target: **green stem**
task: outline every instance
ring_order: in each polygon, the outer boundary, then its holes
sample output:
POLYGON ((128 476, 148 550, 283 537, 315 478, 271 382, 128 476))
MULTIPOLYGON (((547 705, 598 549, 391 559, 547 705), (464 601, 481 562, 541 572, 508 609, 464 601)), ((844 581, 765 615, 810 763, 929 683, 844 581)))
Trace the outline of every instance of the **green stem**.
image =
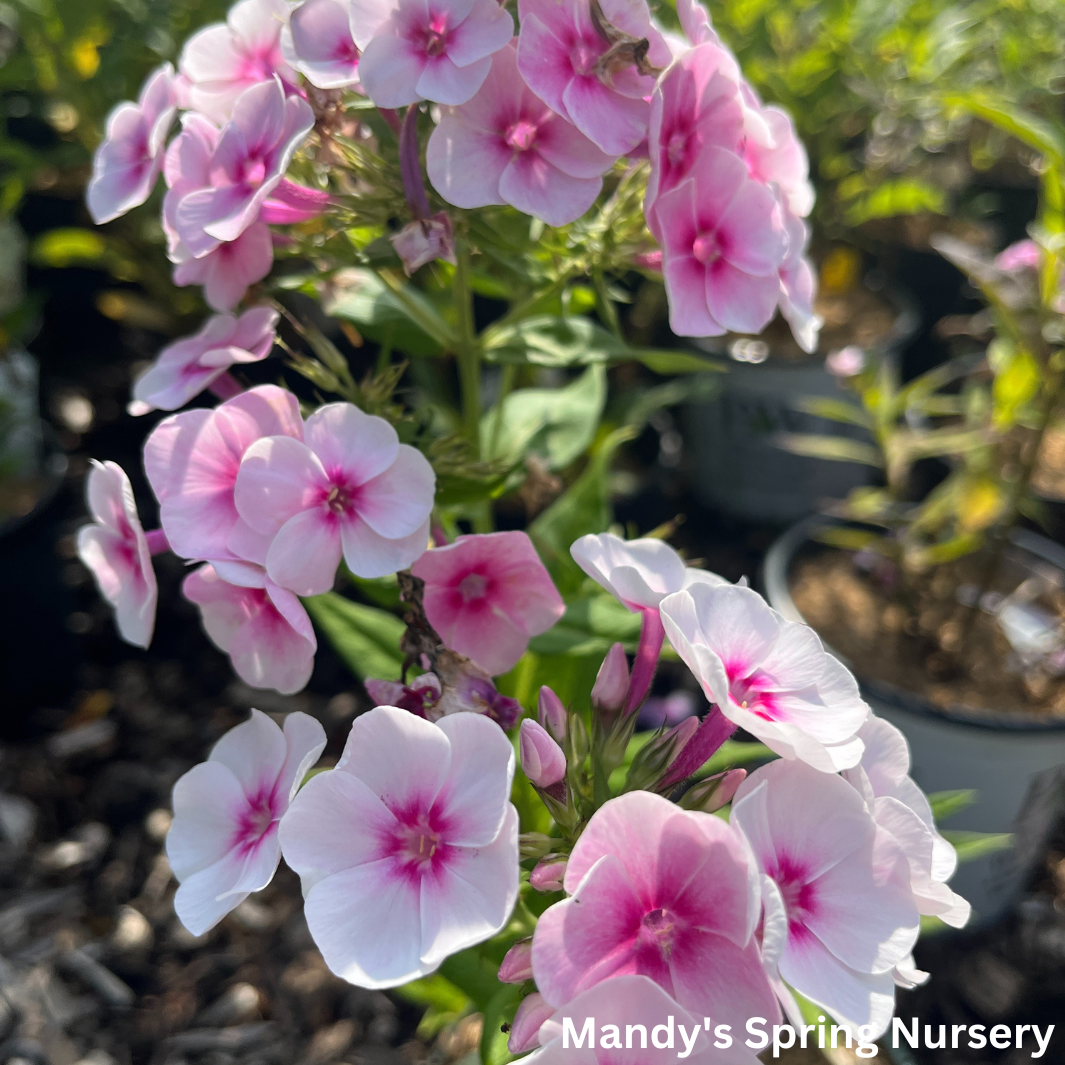
POLYGON ((502 368, 499 392, 491 430, 489 446, 489 455, 496 457, 500 434, 502 430, 504 411, 504 404, 516 381, 517 371, 517 364, 507 363, 502 368))
POLYGON ((481 395, 480 382, 480 351, 474 329, 472 299, 468 276, 469 267, 467 247, 459 241, 456 246, 456 266, 453 282, 453 298, 456 311, 456 344, 455 348, 459 371, 462 419, 465 433, 475 456, 480 454, 481 395))
POLYGON ((593 281, 597 296, 598 309, 605 325, 618 339, 623 341, 624 339, 616 309, 607 291, 604 277, 600 271, 596 271, 593 275, 593 281))

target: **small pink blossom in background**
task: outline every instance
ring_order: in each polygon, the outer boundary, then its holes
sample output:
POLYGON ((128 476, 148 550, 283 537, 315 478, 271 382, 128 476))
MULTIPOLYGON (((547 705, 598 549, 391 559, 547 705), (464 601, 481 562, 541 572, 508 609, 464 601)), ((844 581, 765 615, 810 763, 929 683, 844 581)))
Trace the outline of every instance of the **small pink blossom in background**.
POLYGON ((779 273, 780 287, 779 304, 780 312, 788 323, 797 342, 804 351, 811 354, 816 351, 823 320, 814 310, 817 282, 813 266, 805 255, 810 232, 806 224, 799 218, 789 212, 785 212, 785 222, 788 238, 788 251, 779 273))
POLYGON ((1042 254, 1039 246, 1032 239, 1024 239, 1009 246, 1001 252, 994 260, 994 264, 997 269, 1010 273, 1021 270, 1035 270, 1039 268, 1042 254))
POLYGON ((302 442, 285 435, 258 440, 246 450, 236 481, 234 497, 238 513, 253 531, 271 539, 265 563, 272 581, 301 595, 315 595, 330 590, 342 555, 354 575, 377 578, 411 565, 427 547, 436 476, 425 457, 413 447, 399 443, 396 431, 384 418, 368 415, 349 403, 332 403, 321 407, 305 422, 302 442))
POLYGON ((858 792, 837 775, 821 773, 803 763, 778 760, 753 772, 741 785, 732 804, 730 822, 746 837, 762 874, 766 911, 763 951, 770 968, 777 968, 781 979, 841 1021, 853 1026, 871 1024, 880 1035, 889 1023, 894 1007, 893 968, 908 956, 919 933, 919 917, 909 889, 908 863, 900 847, 888 833, 879 830, 858 792))
POLYGON ((313 628, 304 608, 296 596, 270 581, 262 567, 248 562, 217 562, 192 572, 183 583, 184 596, 199 607, 204 628, 217 647, 229 655, 235 672, 251 687, 272 689, 288 695, 302 690, 310 678, 317 646, 313 628))
POLYGON ((142 89, 137 103, 127 102, 119 105, 108 115, 105 138, 94 154, 92 177, 87 188, 86 199, 89 211, 97 225, 111 221, 146 201, 154 186, 163 164, 165 141, 176 114, 176 101, 173 83, 174 72, 170 64, 165 64, 148 77, 142 89))
POLYGON ((806 151, 788 114, 775 105, 762 108, 762 115, 772 136, 772 143, 767 145, 750 138, 744 144, 744 156, 750 176, 764 185, 775 184, 783 193, 789 212, 801 218, 806 217, 812 209, 815 201, 815 192, 809 180, 809 163, 806 151))
POLYGON ((858 734, 865 746, 861 762, 857 767, 845 771, 843 775, 862 795, 878 825, 892 834, 906 855, 910 865, 910 881, 916 907, 921 914, 937 916, 951 927, 961 928, 970 917, 970 904, 946 885, 958 865, 954 847, 938 832, 928 799, 908 774, 910 767, 909 747, 903 734, 889 722, 871 715, 858 734))
POLYGON ((513 17, 493 0, 386 0, 380 3, 354 5, 352 23, 356 41, 363 50, 359 70, 362 89, 378 107, 398 108, 424 99, 447 105, 464 104, 482 87, 491 65, 491 56, 507 45, 514 35, 513 17), (380 21, 360 19, 360 9, 373 9, 380 21))
POLYGON ((563 890, 563 883, 567 862, 563 859, 549 856, 539 861, 530 873, 529 883, 533 889, 543 893, 550 893, 563 890))
POLYGON ((166 842, 167 858, 180 885, 173 901, 178 917, 187 930, 197 936, 204 934, 253 892, 268 886, 279 863, 278 823, 309 769, 315 764, 327 741, 320 723, 300 711, 286 715, 283 732, 268 716, 253 708, 250 720, 229 730, 212 749, 207 761, 196 765, 176 782, 173 793, 174 818, 166 842))
POLYGON ((530 718, 523 721, 520 728, 519 743, 522 770, 534 786, 541 788, 547 788, 565 779, 567 764, 563 751, 547 731, 534 720, 530 718))
POLYGON ((855 376, 863 371, 866 365, 866 358, 864 350, 859 345, 849 345, 833 351, 826 357, 825 364, 826 371, 834 376, 841 377, 855 376))
POLYGON ((518 886, 518 816, 509 799, 515 756, 509 739, 494 723, 476 714, 455 714, 434 725, 396 707, 378 707, 355 719, 344 753, 333 771, 316 775, 298 795, 280 827, 284 859, 302 878, 309 929, 331 971, 352 983, 369 988, 394 987, 431 972, 449 955, 490 938, 504 926, 516 901, 518 886))
POLYGON ((658 81, 651 99, 650 120, 648 137, 651 165, 645 200, 645 211, 650 229, 657 239, 662 239, 654 206, 658 197, 674 188, 689 176, 704 147, 711 144, 733 152, 741 141, 743 120, 737 85, 728 68, 736 62, 722 45, 705 43, 682 54, 658 81))
POLYGON ((232 117, 222 129, 208 165, 208 185, 184 193, 172 212, 173 226, 182 243, 193 257, 201 257, 214 249, 221 241, 233 241, 258 219, 265 202, 281 183, 293 155, 314 125, 314 115, 308 104, 298 97, 286 97, 280 81, 276 78, 247 88, 234 103, 232 117))
POLYGON ((532 979, 531 938, 527 938, 519 941, 510 948, 501 963, 497 974, 500 982, 519 984, 532 979))
POLYGON ((219 244, 217 248, 198 259, 190 259, 176 265, 173 272, 173 282, 179 287, 201 284, 205 302, 216 311, 228 311, 234 308, 245 295, 248 287, 266 277, 273 264, 273 246, 270 231, 264 223, 255 222, 233 241, 219 244))
POLYGON ((409 277, 422 266, 437 259, 455 264, 456 256, 452 223, 448 213, 441 211, 428 218, 414 220, 404 226, 402 230, 389 238, 397 254, 403 262, 405 272, 409 277))
POLYGON ((427 718, 434 721, 451 714, 470 712, 486 716, 497 723, 505 731, 509 731, 523 714, 521 704, 515 699, 500 693, 488 675, 479 666, 464 657, 455 655, 442 655, 436 660, 442 686, 441 696, 436 704, 426 709, 427 718))
POLYGON ((626 541, 610 533, 582 535, 570 548, 571 555, 584 572, 608 591, 632 612, 657 608, 664 597, 697 583, 723 585, 728 582, 714 573, 687 566, 677 552, 662 540, 649 538, 626 541))
POLYGON ((446 110, 429 140, 426 157, 426 172, 435 189, 446 201, 464 209, 506 203, 551 225, 567 225, 591 208, 602 187, 601 175, 612 167, 614 160, 528 90, 518 71, 516 53, 510 46, 494 54, 491 70, 479 92, 463 106, 446 110))
POLYGON ((433 711, 441 696, 441 685, 438 677, 430 672, 415 678, 408 684, 373 678, 366 678, 364 685, 375 706, 395 706, 431 720, 433 711))
MULTIPOLYGON (((681 1054, 685 1062, 706 1065, 722 1060, 745 1062, 752 1065, 758 1060, 752 1051, 744 1047, 724 1052, 714 1049, 710 1036, 704 1028, 702 1015, 682 1008, 652 979, 644 975, 625 975, 608 980, 583 993, 542 1022, 537 1037, 540 1047, 521 1061, 531 1065, 673 1065, 681 1054), (617 1047, 598 1045, 594 1048, 577 1049, 570 1038, 568 1047, 563 1044, 563 1018, 569 1018, 579 1034, 588 1018, 593 1018, 593 1026, 601 1033, 604 1025, 615 1025, 619 1036, 617 1047), (652 1038, 655 1027, 675 1024, 672 1047, 658 1047, 652 1038), (643 1026, 634 1031, 628 1041, 629 1025, 643 1026)), ((734 1048, 744 1040, 735 1039, 734 1048)))
MULTIPOLYGON (((634 65, 604 70, 596 66, 611 46, 594 25, 587 0, 519 0, 520 30, 517 61, 523 79, 533 93, 578 129, 607 155, 618 156, 632 152, 647 136, 649 117, 648 100, 655 86, 655 77, 640 74, 634 65)), ((652 24, 645 0, 603 0, 600 7, 607 23, 637 40, 648 39, 647 61, 652 67, 665 68, 672 59, 668 46, 652 24)))
POLYGON ((297 75, 282 55, 280 44, 281 32, 288 20, 289 6, 284 0, 241 0, 229 10, 226 23, 216 23, 203 28, 187 40, 181 54, 178 68, 188 81, 187 106, 220 124, 228 119, 239 96, 250 86, 279 77, 290 92, 298 81, 297 75))
POLYGON ((549 630, 564 613, 565 605, 526 533, 515 531, 460 536, 452 544, 427 550, 412 566, 412 573, 425 582, 424 604, 427 618, 447 647, 472 659, 491 675, 500 675, 511 669, 524 654, 530 638, 549 630))
POLYGON ((350 21, 350 5, 339 0, 305 0, 293 9, 281 37, 282 52, 288 63, 306 77, 311 84, 323 89, 351 88, 359 85, 358 69, 360 53, 352 35, 350 21))
POLYGON ((278 313, 269 307, 253 307, 237 317, 227 313, 215 315, 208 319, 198 333, 175 342, 162 349, 155 362, 134 384, 130 414, 141 415, 155 409, 173 411, 183 406, 206 389, 233 365, 260 361, 268 356, 274 344, 278 313))
POLYGON ((743 161, 726 149, 708 146, 692 166, 692 176, 654 201, 663 250, 663 272, 668 299, 671 329, 680 336, 718 336, 728 330, 757 334, 768 324, 776 310, 780 291, 779 273, 788 248, 783 216, 772 192, 748 177, 743 161))
POLYGON ((101 595, 114 608, 117 629, 126 642, 145 649, 149 646, 154 628, 157 599, 157 583, 152 566, 150 549, 138 515, 129 479, 116 463, 93 461, 86 485, 87 504, 94 522, 79 529, 77 543, 78 557, 93 574, 101 595))
POLYGON ((219 560, 250 557, 253 561, 264 562, 269 541, 263 541, 239 519, 233 496, 240 462, 247 448, 262 437, 283 435, 298 439, 302 438, 302 419, 295 395, 271 384, 250 389, 212 410, 198 409, 175 415, 159 423, 145 442, 144 463, 150 485, 160 504, 160 522, 175 553, 185 558, 219 560))
POLYGON ((747 730, 785 759, 800 759, 829 774, 858 764, 864 746, 856 734, 870 713, 850 672, 827 653, 811 627, 783 620, 753 589, 739 587, 698 585, 664 599, 660 611, 669 641, 694 674, 708 700, 732 723, 747 730))
MULTIPOLYGON (((550 907, 540 918, 533 939, 533 968, 537 986, 549 1003, 561 1007, 604 980, 634 974, 648 976, 688 1011, 741 1031, 749 1016, 773 1018, 780 1016, 753 934, 759 914, 758 882, 742 842, 722 820, 710 814, 684 811, 662 797, 638 790, 610 800, 595 813, 575 845, 566 868, 564 886, 571 897, 550 907)), ((736 1045, 719 1053, 722 1062, 750 1061, 748 1049, 736 1045)))
POLYGON ((539 1031, 544 1022, 556 1012, 555 1008, 547 1003, 539 992, 532 992, 524 997, 518 1007, 510 1027, 507 1048, 511 1054, 523 1054, 539 1046, 539 1031))

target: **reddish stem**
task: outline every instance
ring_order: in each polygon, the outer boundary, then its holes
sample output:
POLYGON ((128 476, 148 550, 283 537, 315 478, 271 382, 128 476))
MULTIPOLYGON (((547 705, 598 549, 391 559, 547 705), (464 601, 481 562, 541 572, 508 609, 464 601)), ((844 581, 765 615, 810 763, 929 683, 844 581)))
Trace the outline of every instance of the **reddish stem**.
POLYGON ((628 695, 623 710, 623 714, 629 714, 638 709, 644 701, 649 691, 659 659, 664 638, 664 629, 658 609, 644 609, 642 613, 640 640, 632 668, 628 695))
POLYGON ((170 550, 170 546, 164 531, 161 529, 146 530, 145 536, 149 550, 152 555, 156 555, 170 550))
POLYGON ((692 739, 683 747, 661 783, 663 789, 679 784, 698 770, 722 745, 735 731, 737 726, 723 715, 717 706, 712 705, 692 739))
POLYGON ((417 133, 418 115, 418 104, 412 104, 407 108, 399 136, 400 169, 406 198, 414 219, 427 219, 431 212, 422 176, 417 133))
POLYGON ((224 371, 220 376, 214 379, 208 387, 210 392, 223 401, 230 399, 242 393, 245 389, 228 371, 224 371))

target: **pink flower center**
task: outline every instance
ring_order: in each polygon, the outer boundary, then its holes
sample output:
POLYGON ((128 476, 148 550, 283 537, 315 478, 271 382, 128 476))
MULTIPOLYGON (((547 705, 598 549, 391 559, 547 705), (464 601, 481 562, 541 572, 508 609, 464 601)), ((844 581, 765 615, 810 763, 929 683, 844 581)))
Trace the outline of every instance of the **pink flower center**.
POLYGON ((339 40, 333 50, 332 55, 332 60, 356 64, 360 55, 359 51, 353 40, 339 40))
POLYGON ((424 39, 424 46, 426 54, 431 57, 437 57, 445 51, 448 39, 447 16, 443 13, 439 13, 431 17, 424 39))
POLYGON ((324 501, 326 508, 336 515, 341 515, 354 508, 357 492, 347 485, 334 484, 330 490, 324 501))
POLYGON ((488 581, 486 577, 479 573, 470 573, 463 578, 458 587, 465 603, 485 597, 487 591, 488 581))
POLYGON ((699 262, 708 265, 717 261, 722 256, 722 249, 716 233, 712 232, 698 235, 693 244, 692 253, 699 262))
POLYGON ((266 174, 266 162, 261 158, 252 156, 244 161, 241 168, 241 183, 250 188, 258 188, 264 181, 266 174))
POLYGON ((272 47, 268 50, 245 53, 238 69, 237 80, 256 83, 272 79, 276 68, 282 62, 278 47, 272 47))
POLYGON ((504 136, 506 144, 515 151, 525 151, 531 148, 535 141, 538 130, 537 125, 530 121, 523 119, 510 126, 504 136))
POLYGON ((748 710, 766 720, 773 721, 781 718, 781 713, 771 688, 773 680, 758 669, 748 672, 749 667, 726 663, 726 673, 729 679, 729 692, 731 700, 738 706, 748 710))
POLYGON ((682 131, 677 131, 672 134, 669 139, 667 145, 666 152, 669 163, 673 166, 677 166, 683 162, 687 151, 688 138, 686 133, 682 131))
POLYGON ((432 810, 420 813, 411 811, 395 811, 399 824, 386 842, 385 852, 399 861, 397 872, 417 884, 426 874, 430 876, 446 864, 449 847, 446 840, 446 822, 434 815, 432 810))
POLYGON ((675 915, 670 911, 664 908, 658 908, 648 912, 641 921, 640 938, 647 944, 654 946, 664 955, 669 955, 672 951, 677 933, 677 921, 675 915))
POLYGON ((570 59, 572 67, 575 73, 581 76, 587 76, 593 69, 599 57, 601 50, 590 46, 586 41, 580 40, 572 47, 570 53, 570 59))
POLYGON ((778 858, 776 870, 768 870, 768 875, 776 882, 785 906, 789 927, 789 934, 793 935, 805 932, 808 920, 816 914, 818 908, 815 885, 808 880, 808 871, 802 864, 786 856, 778 858))
POLYGON ((238 824, 237 839, 236 843, 245 853, 255 848, 271 828, 274 823, 273 794, 261 793, 249 801, 249 805, 242 815, 238 824))
POLYGON ((401 850, 402 855, 414 863, 423 864, 433 860, 441 846, 441 839, 439 834, 431 829, 428 825, 424 823, 408 827, 402 832, 403 839, 401 850))

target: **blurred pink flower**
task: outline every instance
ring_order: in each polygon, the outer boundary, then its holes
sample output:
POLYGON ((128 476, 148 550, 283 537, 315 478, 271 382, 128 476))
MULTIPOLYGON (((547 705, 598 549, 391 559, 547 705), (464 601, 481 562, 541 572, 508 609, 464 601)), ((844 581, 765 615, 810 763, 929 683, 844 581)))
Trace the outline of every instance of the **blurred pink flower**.
POLYGON ((185 558, 219 560, 249 557, 262 564, 270 541, 259 538, 240 520, 233 497, 240 461, 249 445, 263 437, 288 436, 299 440, 303 432, 298 400, 292 393, 270 384, 245 391, 212 410, 198 409, 171 416, 158 424, 144 444, 144 464, 148 479, 160 505, 160 521, 175 553, 185 558))
POLYGON ((858 734, 865 745, 861 763, 842 774, 861 794, 878 825, 892 834, 906 855, 910 868, 910 884, 919 914, 936 916, 952 927, 963 928, 970 916, 970 904, 946 885, 958 865, 954 847, 938 832, 928 798, 909 776, 910 754, 906 739, 896 726, 871 714, 858 734))
POLYGON ((252 444, 245 453, 237 477, 234 497, 237 510, 250 528, 270 541, 265 564, 272 581, 301 595, 321 594, 331 588, 342 554, 351 571, 362 578, 384 576, 411 565, 426 549, 436 478, 426 458, 412 446, 400 444, 395 430, 384 418, 368 415, 347 402, 323 405, 305 423, 302 442, 287 436, 272 436, 252 444))
POLYGON ((412 679, 409 684, 398 681, 390 681, 374 678, 366 678, 363 685, 376 706, 395 706, 430 720, 436 719, 433 711, 441 696, 441 685, 438 677, 430 672, 412 679))
POLYGON ((273 246, 270 232, 267 225, 256 221, 231 242, 220 243, 215 249, 198 259, 190 258, 174 266, 173 279, 176 286, 202 285, 204 301, 217 311, 231 311, 243 298, 249 286, 263 279, 270 271, 273 264, 273 246))
POLYGON ((669 304, 671 329, 680 336, 718 336, 729 330, 750 333, 760 332, 775 314, 780 290, 779 273, 788 248, 782 212, 772 192, 749 177, 743 161, 731 151, 708 145, 692 167, 692 176, 654 201, 663 247, 663 271, 669 304))
POLYGON ((253 307, 237 317, 230 314, 217 314, 208 319, 198 333, 175 342, 162 349, 154 363, 134 384, 131 414, 144 414, 154 409, 176 410, 206 389, 233 365, 260 361, 268 356, 274 344, 278 313, 269 307, 253 307))
POLYGON ((280 185, 293 154, 313 127, 315 115, 305 101, 297 97, 286 97, 280 81, 276 78, 252 86, 244 91, 234 104, 232 117, 222 129, 206 167, 206 183, 191 191, 185 188, 170 215, 174 231, 193 257, 200 257, 213 250, 222 241, 233 241, 258 219, 265 202, 280 185))
POLYGON ((1009 246, 998 254, 994 262, 996 268, 1005 272, 1013 272, 1021 270, 1037 270, 1041 261, 1041 251, 1038 245, 1032 239, 1024 239, 1009 246))
POLYGON ((426 616, 447 647, 474 660, 491 675, 501 675, 512 668, 525 651, 530 638, 549 630, 564 613, 565 606, 526 532, 501 532, 461 536, 450 545, 429 549, 412 565, 412 573, 425 582, 424 604, 426 616))
POLYGON ((86 199, 89 211, 97 225, 111 221, 146 201, 154 186, 162 167, 166 137, 176 114, 176 100, 173 82, 174 72, 170 64, 165 64, 150 75, 143 86, 137 103, 127 102, 118 105, 107 117, 105 138, 96 151, 93 161, 93 173, 87 188, 86 199))
POLYGON ((437 259, 455 264, 456 258, 452 223, 448 213, 441 211, 427 218, 416 218, 389 239, 403 263, 406 274, 410 276, 422 266, 437 259))
POLYGON ((457 714, 432 724, 396 707, 378 707, 356 719, 336 770, 316 775, 296 798, 280 827, 285 861, 302 877, 309 929, 331 971, 352 983, 369 988, 394 987, 434 971, 447 956, 491 937, 504 926, 516 901, 518 886, 518 816, 509 799, 515 756, 509 740, 495 724, 476 714, 457 714))
POLYGON ((217 561, 193 571, 183 582, 183 595, 199 607, 204 628, 217 647, 229 655, 235 672, 251 687, 275 689, 285 695, 301 691, 310 678, 317 646, 313 628, 304 608, 296 596, 270 581, 262 567, 249 562, 217 561))
POLYGON ((213 748, 206 761, 193 767, 176 782, 173 793, 174 818, 166 841, 167 859, 180 885, 174 899, 175 912, 186 929, 196 936, 204 934, 253 892, 268 886, 279 863, 278 823, 296 791, 325 746, 326 738, 320 723, 300 711, 286 715, 283 730, 264 714, 253 708, 250 720, 230 729, 213 748))
MULTIPOLYGON (((533 941, 533 969, 537 985, 548 1002, 560 1007, 601 982, 633 974, 650 977, 686 1011, 740 1028, 755 1014, 772 1020, 780 1015, 753 936, 760 910, 757 877, 740 838, 715 815, 684 811, 663 798, 641 790, 608 801, 593 816, 574 847, 565 872, 564 887, 571 897, 550 907, 539 919, 533 941)), ((721 1051, 721 1061, 749 1061, 746 1048, 734 1045, 732 1051, 721 1051)))
MULTIPOLYGON (((618 156, 632 152, 648 135, 649 99, 656 83, 653 74, 641 74, 633 63, 620 59, 611 44, 594 23, 589 3, 577 0, 519 0, 520 28, 517 63, 526 84, 547 106, 573 124, 607 155, 618 156)), ((651 68, 665 68, 672 59, 667 44, 652 24, 645 0, 601 0, 602 17, 614 30, 648 43, 645 60, 651 68)))
POLYGON ((783 194, 789 211, 798 218, 806 217, 813 208, 815 197, 814 190, 809 180, 809 164, 807 154, 790 116, 778 106, 765 106, 761 112, 773 140, 769 145, 748 138, 744 145, 744 157, 750 176, 764 185, 776 184, 783 194))
POLYGON ((116 625, 123 639, 134 646, 148 648, 154 629, 157 598, 157 585, 151 561, 151 552, 137 512, 129 479, 116 463, 93 461, 86 483, 86 496, 93 523, 82 527, 78 532, 77 545, 79 558, 93 574, 102 597, 114 608, 116 625))
POLYGON ((661 603, 661 615, 669 641, 694 674, 709 701, 732 723, 747 730, 785 759, 799 759, 828 774, 858 764, 863 746, 856 734, 870 712, 851 673, 826 651, 810 626, 783 620, 753 589, 733 586, 713 587, 702 585, 669 596, 661 603))
POLYGON ((779 304, 780 312, 788 323, 796 340, 802 349, 808 353, 816 351, 823 319, 814 311, 817 281, 813 266, 805 255, 810 233, 809 227, 797 216, 785 210, 784 217, 788 240, 788 251, 779 272, 780 288, 779 304))
POLYGON ((506 46, 514 35, 513 17, 494 0, 388 0, 370 5, 377 19, 360 20, 360 10, 353 10, 352 22, 356 41, 363 51, 358 70, 363 90, 378 107, 397 108, 425 99, 450 106, 465 103, 481 88, 491 66, 491 56, 506 46))
POLYGON ((305 76, 311 84, 323 89, 357 87, 359 83, 358 69, 360 53, 352 35, 350 20, 350 5, 339 0, 305 0, 293 9, 281 37, 282 52, 289 64, 305 76))
POLYGON ((614 160, 528 90, 519 73, 514 48, 507 47, 494 54, 490 71, 479 92, 463 106, 445 110, 430 138, 426 155, 426 168, 430 181, 444 199, 458 207, 469 208, 506 203, 551 225, 564 225, 580 217, 593 204, 602 187, 601 175, 611 168, 614 160))
POLYGON ((800 762, 777 760, 755 771, 741 785, 732 804, 730 822, 747 839, 762 874, 765 915, 762 956, 786 1003, 790 997, 780 985, 781 979, 842 1022, 855 1026, 871 1024, 879 1035, 888 1026, 894 1005, 893 968, 907 957, 919 933, 919 917, 910 892, 907 859, 893 838, 878 828, 860 795, 838 775, 820 772, 800 762))
POLYGON ((848 345, 843 348, 834 350, 825 358, 825 368, 828 373, 838 377, 847 377, 854 376, 862 372, 866 366, 866 356, 864 351, 859 345, 848 345))
POLYGON ((250 86, 279 77, 289 91, 293 91, 299 79, 282 54, 280 44, 281 31, 288 21, 289 5, 283 0, 241 0, 229 10, 226 23, 214 23, 200 30, 187 40, 181 54, 178 68, 187 80, 187 106, 220 124, 228 119, 240 94, 250 86))

